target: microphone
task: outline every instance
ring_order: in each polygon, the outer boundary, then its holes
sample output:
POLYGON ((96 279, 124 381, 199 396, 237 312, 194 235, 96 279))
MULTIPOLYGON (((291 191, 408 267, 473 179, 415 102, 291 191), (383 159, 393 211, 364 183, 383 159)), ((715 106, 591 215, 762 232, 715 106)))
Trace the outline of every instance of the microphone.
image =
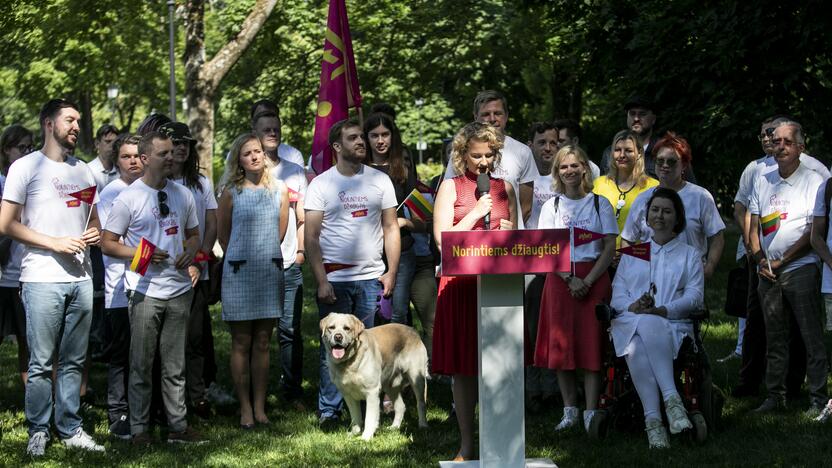
MULTIPOLYGON (((480 173, 477 178, 477 192, 478 198, 485 194, 490 193, 490 181, 488 173, 480 173)), ((490 230, 490 212, 485 215, 483 219, 485 230, 490 230)))

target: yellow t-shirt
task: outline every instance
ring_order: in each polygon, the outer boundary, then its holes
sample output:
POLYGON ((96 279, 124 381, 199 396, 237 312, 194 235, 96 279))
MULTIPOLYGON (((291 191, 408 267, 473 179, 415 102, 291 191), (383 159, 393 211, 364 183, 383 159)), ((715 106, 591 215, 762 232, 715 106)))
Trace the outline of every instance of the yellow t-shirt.
MULTIPOLYGON (((595 178, 593 192, 607 199, 613 207, 614 213, 618 213, 617 221, 619 233, 623 230, 630 208, 637 197, 645 191, 659 184, 657 179, 649 177, 643 187, 638 185, 626 192, 620 192, 614 180, 606 176, 595 178), (619 211, 618 204, 623 197, 624 204, 619 211)), ((616 248, 620 247, 620 233, 616 240, 616 248)))

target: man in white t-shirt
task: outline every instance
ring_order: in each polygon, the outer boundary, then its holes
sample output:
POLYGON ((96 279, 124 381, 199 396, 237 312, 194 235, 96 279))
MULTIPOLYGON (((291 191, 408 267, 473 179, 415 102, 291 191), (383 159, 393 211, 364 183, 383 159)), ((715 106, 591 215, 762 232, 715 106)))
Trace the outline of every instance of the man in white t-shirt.
MULTIPOLYGON (((362 164, 368 152, 362 129, 357 120, 352 119, 339 122, 332 126, 329 135, 329 142, 337 157, 337 164, 316 177, 309 185, 305 200, 305 249, 318 286, 316 294, 320 319, 332 312, 352 313, 362 321, 366 328, 372 328, 380 297, 391 297, 394 288, 400 253, 400 237, 396 211, 397 202, 393 185, 387 174, 362 164), (382 257, 382 249, 386 255, 387 269, 382 257)), ((323 343, 320 347, 320 385, 318 403, 321 426, 330 427, 338 421, 343 399, 330 379, 323 343)), ((349 408, 352 413, 361 408, 349 408)))
POLYGON ((111 124, 104 124, 97 130, 94 142, 97 155, 93 160, 88 163, 88 167, 92 173, 99 193, 111 182, 119 177, 119 174, 114 159, 114 155, 113 144, 117 138, 119 133, 118 129, 111 124))
MULTIPOLYGON (((127 383, 129 368, 130 328, 127 297, 124 287, 124 274, 127 262, 121 259, 104 255, 103 259, 104 269, 104 312, 111 339, 109 350, 107 403, 108 407, 109 433, 115 437, 126 440, 131 437, 128 414, 127 383)), ((102 222, 102 229, 106 229, 106 221, 115 198, 132 183, 143 175, 144 167, 138 152, 140 137, 133 135, 123 135, 114 142, 115 166, 120 176, 102 189, 97 207, 99 218, 102 222)))
MULTIPOLYGON (((552 124, 557 128, 557 151, 566 146, 579 147, 582 134, 582 130, 579 124, 575 121, 571 119, 559 119, 552 124)), ((588 160, 589 168, 591 175, 592 182, 600 176, 600 169, 598 165, 591 160, 588 160)))
POLYGON ((187 425, 185 395, 185 343, 193 291, 188 269, 200 247, 198 220, 193 195, 186 187, 168 180, 173 168, 173 144, 166 135, 153 131, 143 136, 138 146, 140 156, 145 166, 145 174, 122 191, 114 201, 105 224, 102 247, 106 255, 128 261, 132 260, 143 239, 156 246, 144 275, 129 268, 125 273, 125 288, 127 292, 131 334, 128 395, 130 428, 134 445, 147 445, 151 440, 149 430, 153 362, 158 348, 161 365, 161 389, 170 432, 167 441, 173 443, 200 442, 200 437, 187 425))
POLYGON ((280 110, 276 103, 267 99, 263 99, 254 103, 251 108, 250 117, 252 125, 252 131, 256 132, 255 128, 255 123, 257 116, 263 113, 271 113, 275 115, 277 119, 276 125, 267 127, 275 132, 273 133, 277 147, 277 153, 280 158, 284 160, 289 161, 302 167, 304 166, 304 159, 302 154, 299 150, 288 144, 282 142, 282 123, 280 119, 280 110))
MULTIPOLYGON (((530 128, 528 145, 531 150, 539 175, 534 179, 532 203, 529 217, 525 222, 525 229, 537 229, 542 206, 557 193, 553 189, 552 167, 558 148, 558 128, 550 122, 534 123, 530 128)), ((557 394, 557 380, 553 370, 527 365, 525 382, 527 407, 530 412, 539 412, 546 401, 552 400, 557 394)), ((526 275, 526 287, 524 309, 526 324, 530 337, 536 337, 539 315, 541 296, 545 280, 545 274, 526 275)), ((532 351, 534 351, 534 340, 532 340, 532 351)))
MULTIPOLYGON (((518 217, 519 227, 523 227, 523 220, 529 217, 532 205, 534 181, 538 175, 532 153, 528 146, 505 134, 504 147, 501 153, 501 160, 492 173, 493 177, 509 181, 518 195, 517 200, 518 213, 523 215, 518 217)), ((487 90, 478 93, 474 100, 473 113, 474 120, 491 125, 498 128, 505 133, 508 117, 508 105, 506 97, 495 90, 487 90)), ((456 176, 453 165, 447 164, 444 179, 450 179, 456 176)))
POLYGON ((804 148, 804 139, 800 125, 794 121, 781 122, 775 129, 772 142, 776 150, 775 157, 779 170, 762 175, 755 180, 749 206, 751 217, 750 242, 752 255, 759 267, 760 280, 758 289, 766 330, 766 353, 767 361, 765 381, 769 397, 754 411, 769 412, 785 406, 786 380, 789 358, 789 332, 791 316, 795 318, 806 349, 807 365, 807 383, 810 394, 810 405, 807 414, 816 416, 827 402, 827 361, 821 326, 821 306, 819 284, 818 256, 809 247, 815 195, 825 178, 800 162, 800 155, 804 148))
POLYGON ((85 202, 70 194, 95 186, 95 180, 85 163, 72 156, 80 130, 80 115, 75 105, 62 99, 55 99, 45 103, 39 115, 44 141, 43 148, 16 161, 10 168, 6 181, 0 213, 0 232, 25 245, 21 268, 21 296, 25 308, 30 352, 25 411, 29 427, 28 455, 43 456, 49 436, 49 425, 54 403, 55 430, 66 446, 94 451, 104 451, 83 429, 79 413, 81 377, 87 350, 93 303, 92 273, 87 247, 99 244, 99 222, 94 205, 98 199, 97 191, 85 196, 85 202), (59 384, 53 387, 52 374, 56 355, 58 364, 57 375, 59 384))
POLYGON ((284 297, 283 314, 278 320, 278 338, 282 369, 281 390, 286 400, 299 410, 306 409, 301 400, 302 394, 303 341, 301 331, 301 316, 303 304, 303 275, 301 267, 305 259, 303 228, 304 218, 304 197, 308 186, 304 167, 285 159, 279 153, 280 120, 277 114, 264 110, 253 117, 252 126, 255 135, 259 138, 264 151, 273 162, 272 176, 284 182, 289 190, 290 207, 287 231, 281 245, 284 267, 284 297))

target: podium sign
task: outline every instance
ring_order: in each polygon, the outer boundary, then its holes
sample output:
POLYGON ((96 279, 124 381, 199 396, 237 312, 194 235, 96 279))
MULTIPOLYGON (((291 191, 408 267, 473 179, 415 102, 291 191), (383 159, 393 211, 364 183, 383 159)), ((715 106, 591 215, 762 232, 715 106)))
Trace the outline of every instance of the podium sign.
POLYGON ((442 276, 454 276, 492 274, 513 274, 546 273, 558 271, 570 271, 570 246, 568 229, 542 229, 538 230, 452 231, 442 232, 441 242, 442 268, 442 276))
POLYGON ((549 230, 476 231, 442 232, 442 273, 447 276, 478 275, 478 315, 479 419, 480 449, 479 460, 466 462, 440 462, 440 467, 493 467, 497 468, 530 467, 557 467, 552 461, 547 459, 525 459, 524 364, 524 335, 523 308, 524 274, 569 271, 569 230, 565 229, 549 230))

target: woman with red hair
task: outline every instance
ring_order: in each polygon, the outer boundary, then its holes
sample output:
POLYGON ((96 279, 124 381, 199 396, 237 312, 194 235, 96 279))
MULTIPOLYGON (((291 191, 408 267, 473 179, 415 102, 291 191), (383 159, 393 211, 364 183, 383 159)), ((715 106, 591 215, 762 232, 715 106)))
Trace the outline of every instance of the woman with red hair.
MULTIPOLYGON (((659 180, 659 187, 669 188, 677 192, 684 205, 686 217, 686 229, 679 235, 683 241, 697 250, 703 258, 705 278, 709 278, 717 268, 724 246, 724 224, 711 194, 704 188, 684 180, 684 175, 691 165, 692 155, 691 148, 686 139, 673 132, 667 132, 654 146, 653 150, 655 165, 655 170, 659 180)), ((655 189, 651 189, 639 195, 632 205, 624 227, 621 233, 622 243, 633 244, 648 241, 653 231, 646 223, 646 204, 655 189)))

